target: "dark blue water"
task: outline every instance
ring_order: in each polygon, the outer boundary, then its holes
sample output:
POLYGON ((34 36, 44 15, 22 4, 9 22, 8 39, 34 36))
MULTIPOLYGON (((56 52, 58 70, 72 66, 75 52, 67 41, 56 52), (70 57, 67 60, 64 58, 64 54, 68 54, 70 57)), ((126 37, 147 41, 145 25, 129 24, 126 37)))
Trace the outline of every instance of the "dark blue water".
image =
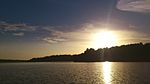
POLYGON ((49 63, 1 63, 0 66, 0 84, 150 84, 150 63, 143 62, 139 63, 134 62, 132 63, 128 62, 122 63, 124 62, 110 62, 84 63, 80 63, 66 62, 58 63, 53 62, 49 63))

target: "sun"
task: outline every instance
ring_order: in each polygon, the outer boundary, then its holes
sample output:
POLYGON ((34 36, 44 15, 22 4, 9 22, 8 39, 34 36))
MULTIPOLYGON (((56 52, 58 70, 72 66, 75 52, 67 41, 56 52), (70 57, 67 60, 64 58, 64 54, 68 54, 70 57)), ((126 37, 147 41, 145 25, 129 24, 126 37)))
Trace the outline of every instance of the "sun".
POLYGON ((113 32, 111 31, 100 31, 102 32, 98 32, 94 34, 93 33, 92 39, 93 37, 92 46, 94 49, 95 49, 107 47, 111 47, 117 45, 118 39, 117 35, 113 32))

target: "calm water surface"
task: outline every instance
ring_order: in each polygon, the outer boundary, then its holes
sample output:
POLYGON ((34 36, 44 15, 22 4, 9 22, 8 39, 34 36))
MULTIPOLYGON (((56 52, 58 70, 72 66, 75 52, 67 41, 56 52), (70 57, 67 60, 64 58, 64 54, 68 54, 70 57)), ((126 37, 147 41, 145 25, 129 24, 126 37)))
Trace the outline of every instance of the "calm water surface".
POLYGON ((50 63, 1 63, 0 66, 0 84, 150 84, 150 63, 143 62, 139 63, 133 62, 134 63, 126 62, 110 62, 82 63, 65 62, 59 63, 52 62, 50 63))

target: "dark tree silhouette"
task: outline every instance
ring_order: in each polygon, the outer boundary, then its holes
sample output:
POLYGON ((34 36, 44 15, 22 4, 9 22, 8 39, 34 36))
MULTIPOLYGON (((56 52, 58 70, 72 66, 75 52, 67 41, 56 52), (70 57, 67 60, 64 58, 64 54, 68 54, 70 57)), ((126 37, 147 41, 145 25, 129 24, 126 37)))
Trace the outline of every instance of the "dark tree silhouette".
POLYGON ((150 43, 142 44, 144 43, 137 43, 135 44, 131 44, 127 45, 117 46, 109 48, 100 48, 96 50, 92 49, 94 48, 88 48, 90 49, 87 48, 83 53, 75 55, 55 55, 49 56, 38 58, 33 58, 28 61, 35 62, 44 62, 61 61, 66 61, 83 62, 91 62, 108 61, 125 61, 123 62, 128 61, 150 61, 150 43))

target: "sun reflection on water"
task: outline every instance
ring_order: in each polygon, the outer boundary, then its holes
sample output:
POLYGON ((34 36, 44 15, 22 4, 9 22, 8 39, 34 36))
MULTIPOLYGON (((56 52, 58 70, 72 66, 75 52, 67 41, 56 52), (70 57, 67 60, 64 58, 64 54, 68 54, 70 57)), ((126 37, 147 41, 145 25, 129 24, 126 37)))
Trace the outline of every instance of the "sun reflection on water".
POLYGON ((111 84, 111 62, 105 62, 102 64, 103 70, 103 74, 104 80, 104 84, 111 84))

